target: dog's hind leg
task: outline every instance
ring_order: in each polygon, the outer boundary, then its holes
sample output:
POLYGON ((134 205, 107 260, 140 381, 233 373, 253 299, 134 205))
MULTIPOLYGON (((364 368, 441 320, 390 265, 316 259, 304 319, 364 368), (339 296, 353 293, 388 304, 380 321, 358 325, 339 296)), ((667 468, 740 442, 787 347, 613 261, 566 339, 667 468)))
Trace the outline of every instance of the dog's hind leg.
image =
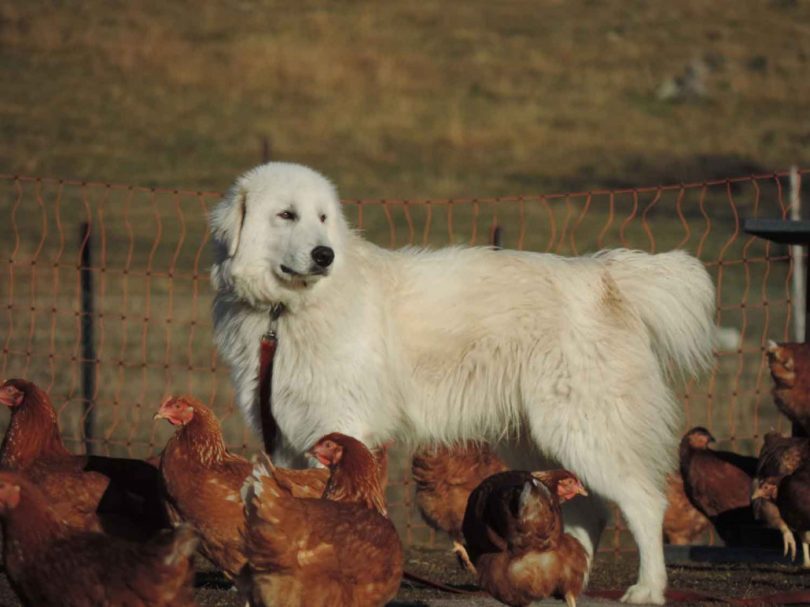
MULTIPOLYGON (((628 589, 622 598, 622 602, 663 604, 667 578, 663 555, 662 527, 666 501, 662 490, 657 490, 654 483, 645 485, 628 473, 622 473, 617 465, 617 474, 612 483, 603 485, 597 481, 589 484, 588 489, 616 503, 619 507, 638 547, 640 560, 638 582, 628 589)), ((579 518, 572 518, 564 511, 567 532, 572 525, 571 533, 582 542, 582 532, 589 532, 589 537, 593 536, 593 525, 579 513, 579 518)), ((570 501, 570 506, 574 507, 579 498, 570 501)), ((588 505, 584 499, 581 504, 588 505)))
POLYGON ((662 530, 666 502, 663 492, 658 493, 642 486, 632 480, 624 479, 622 483, 623 487, 613 498, 621 510, 638 547, 640 561, 638 582, 628 589, 622 598, 622 602, 665 604, 664 592, 667 581, 667 577, 664 560, 662 530))
MULTIPOLYGON (((538 443, 549 447, 549 454, 580 477, 589 491, 618 505, 638 546, 640 561, 638 582, 629 588, 622 600, 629 603, 646 603, 663 604, 667 578, 663 555, 662 527, 666 502, 662 478, 660 484, 654 480, 659 471, 653 466, 645 466, 627 443, 623 443, 608 432, 595 433, 566 430, 567 444, 555 443, 548 434, 549 423, 532 433, 538 443)), ((576 498, 565 504, 563 513, 567 531, 582 542, 587 551, 592 554, 604 522, 587 498, 576 498)))

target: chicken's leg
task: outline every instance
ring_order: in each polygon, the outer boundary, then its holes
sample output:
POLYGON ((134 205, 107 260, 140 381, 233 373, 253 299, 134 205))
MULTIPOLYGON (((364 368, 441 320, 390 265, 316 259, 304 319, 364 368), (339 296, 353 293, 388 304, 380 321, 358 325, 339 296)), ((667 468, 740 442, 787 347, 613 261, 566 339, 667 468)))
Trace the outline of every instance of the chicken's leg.
POLYGON ((797 548, 795 539, 791 530, 785 525, 780 528, 783 538, 783 555, 787 556, 789 552, 792 561, 796 559, 797 548))
POLYGON ((471 561, 465 548, 459 541, 453 541, 453 551, 461 564, 465 568, 475 576, 477 576, 477 571, 474 565, 471 561))
POLYGON ((576 607, 576 599, 574 594, 569 592, 570 593, 566 593, 564 597, 567 607, 576 607))

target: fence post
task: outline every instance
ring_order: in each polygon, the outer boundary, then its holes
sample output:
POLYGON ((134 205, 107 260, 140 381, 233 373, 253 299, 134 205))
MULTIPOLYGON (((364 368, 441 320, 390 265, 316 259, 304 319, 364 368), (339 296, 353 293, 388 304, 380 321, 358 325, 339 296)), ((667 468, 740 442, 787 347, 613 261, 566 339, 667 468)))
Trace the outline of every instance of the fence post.
POLYGON ((502 249, 502 226, 496 224, 493 228, 491 236, 491 241, 493 249, 502 249))
POLYGON ((270 162, 271 158, 271 144, 269 138, 264 135, 259 136, 260 142, 260 155, 262 164, 270 162))
MULTIPOLYGON (((806 308, 807 296, 805 283, 806 279, 804 252, 805 247, 801 245, 790 245, 790 255, 793 266, 792 283, 792 294, 794 325, 794 341, 807 341, 806 308)), ((790 219, 796 221, 801 219, 801 200, 800 196, 801 178, 795 165, 790 168, 790 219)))
POLYGON ((90 222, 81 222, 79 234, 80 258, 81 321, 80 323, 82 392, 83 400, 83 431, 86 453, 92 455, 93 449, 94 409, 93 402, 95 391, 96 351, 95 353, 93 316, 94 310, 94 295, 91 262, 92 237, 91 226, 90 222))

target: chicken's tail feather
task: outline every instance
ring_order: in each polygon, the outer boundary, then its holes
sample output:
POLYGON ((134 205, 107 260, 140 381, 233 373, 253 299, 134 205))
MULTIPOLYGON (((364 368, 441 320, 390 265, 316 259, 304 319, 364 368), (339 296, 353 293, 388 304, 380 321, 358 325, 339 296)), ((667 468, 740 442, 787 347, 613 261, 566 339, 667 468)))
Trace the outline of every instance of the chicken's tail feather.
POLYGON ((255 514, 259 503, 266 502, 269 496, 270 500, 286 497, 286 493, 280 486, 274 474, 276 468, 271 459, 265 452, 253 457, 253 467, 250 474, 246 478, 240 492, 248 516, 255 514))

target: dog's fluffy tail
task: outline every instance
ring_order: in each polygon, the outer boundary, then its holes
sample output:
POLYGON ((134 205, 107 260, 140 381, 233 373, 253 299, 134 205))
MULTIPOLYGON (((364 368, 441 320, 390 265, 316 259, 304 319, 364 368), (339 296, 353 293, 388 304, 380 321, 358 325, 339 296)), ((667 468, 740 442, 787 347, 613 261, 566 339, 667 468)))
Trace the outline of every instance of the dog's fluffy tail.
POLYGON ((675 251, 653 255, 640 251, 623 249, 598 252, 596 257, 607 264, 611 276, 629 305, 634 308, 652 335, 656 352, 669 372, 693 376, 707 369, 711 364, 716 331, 713 319, 715 306, 715 289, 709 274, 699 260, 683 251, 675 251))

